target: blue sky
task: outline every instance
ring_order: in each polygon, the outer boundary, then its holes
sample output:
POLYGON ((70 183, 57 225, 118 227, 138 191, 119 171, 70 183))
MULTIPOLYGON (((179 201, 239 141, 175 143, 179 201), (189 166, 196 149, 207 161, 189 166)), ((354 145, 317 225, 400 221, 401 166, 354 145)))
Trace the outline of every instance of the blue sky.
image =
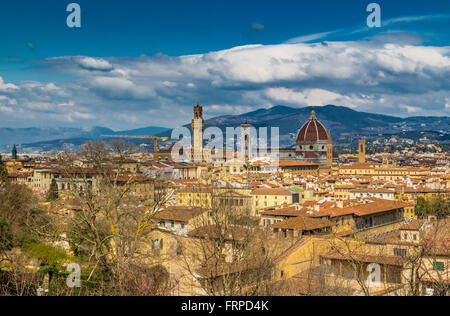
POLYGON ((413 1, 394 0, 380 1, 383 27, 370 30, 366 25, 366 6, 372 1, 356 0, 337 1, 323 0, 312 1, 194 0, 145 1, 141 0, 116 1, 92 0, 77 0, 82 10, 82 29, 71 29, 66 26, 65 8, 70 1, 54 0, 14 0, 0 3, 0 126, 83 126, 102 125, 118 129, 157 125, 172 126, 189 121, 191 104, 199 96, 211 116, 243 112, 279 104, 294 106, 321 105, 329 101, 361 110, 404 116, 419 115, 447 115, 450 107, 449 80, 450 2, 441 0, 413 1), (333 60, 340 73, 320 73, 319 66, 328 67, 326 60, 333 60))

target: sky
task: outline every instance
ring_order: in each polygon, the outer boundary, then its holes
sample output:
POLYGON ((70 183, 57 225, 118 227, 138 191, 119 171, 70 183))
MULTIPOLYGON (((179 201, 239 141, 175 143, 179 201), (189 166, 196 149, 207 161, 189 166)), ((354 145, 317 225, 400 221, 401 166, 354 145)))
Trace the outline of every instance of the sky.
POLYGON ((65 126, 80 127, 103 126, 118 130, 155 126, 173 127, 189 122, 192 116, 192 108, 198 97, 203 106, 206 118, 222 115, 238 114, 278 105, 297 107, 332 104, 346 106, 357 110, 405 117, 422 115, 448 116, 450 107, 450 0, 372 0, 260 1, 178 0, 157 1, 131 0, 123 1, 87 0, 16 0, 1 2, 0 10, 0 127, 48 127, 65 126), (81 6, 81 28, 69 28, 66 23, 67 16, 66 7, 72 1, 81 6), (369 13, 365 10, 372 1, 381 6, 381 28, 368 28, 366 21, 369 13))

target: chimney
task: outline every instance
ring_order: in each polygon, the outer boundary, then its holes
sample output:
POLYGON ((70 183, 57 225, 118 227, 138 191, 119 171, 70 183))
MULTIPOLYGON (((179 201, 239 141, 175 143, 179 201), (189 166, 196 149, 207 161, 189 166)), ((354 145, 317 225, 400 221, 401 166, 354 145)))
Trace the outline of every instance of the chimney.
POLYGON ((336 206, 339 208, 343 208, 343 204, 344 204, 342 200, 338 200, 340 201, 336 201, 336 206))
POLYGON ((314 206, 314 210, 316 211, 320 211, 320 205, 319 204, 315 204, 314 206))

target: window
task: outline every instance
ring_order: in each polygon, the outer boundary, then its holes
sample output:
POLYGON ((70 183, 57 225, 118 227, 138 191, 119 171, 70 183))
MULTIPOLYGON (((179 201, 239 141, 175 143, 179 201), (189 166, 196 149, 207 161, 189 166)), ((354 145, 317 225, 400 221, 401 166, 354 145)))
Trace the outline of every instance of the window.
POLYGON ((405 257, 406 255, 406 249, 404 249, 394 248, 394 256, 396 256, 405 257))
POLYGON ((171 227, 173 228, 175 225, 174 221, 171 221, 171 227))
POLYGON ((433 269, 439 271, 444 271, 445 269, 445 267, 444 262, 440 262, 436 261, 433 264, 433 269))

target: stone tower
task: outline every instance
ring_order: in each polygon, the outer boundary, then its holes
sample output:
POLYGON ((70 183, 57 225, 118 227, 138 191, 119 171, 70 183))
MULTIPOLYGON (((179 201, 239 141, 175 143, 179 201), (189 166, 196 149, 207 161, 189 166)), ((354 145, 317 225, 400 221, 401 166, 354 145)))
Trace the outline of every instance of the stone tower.
POLYGON ((251 159, 252 147, 252 132, 251 134, 252 129, 252 125, 247 123, 243 123, 245 124, 241 124, 241 142, 242 158, 247 159, 251 159))
POLYGON ((192 154, 192 161, 197 162, 203 162, 203 135, 204 127, 203 110, 198 101, 197 100, 197 104, 194 108, 194 118, 192 121, 193 143, 192 154))
POLYGON ((366 161, 366 141, 364 140, 359 140, 358 143, 358 149, 359 163, 365 163, 366 161))

